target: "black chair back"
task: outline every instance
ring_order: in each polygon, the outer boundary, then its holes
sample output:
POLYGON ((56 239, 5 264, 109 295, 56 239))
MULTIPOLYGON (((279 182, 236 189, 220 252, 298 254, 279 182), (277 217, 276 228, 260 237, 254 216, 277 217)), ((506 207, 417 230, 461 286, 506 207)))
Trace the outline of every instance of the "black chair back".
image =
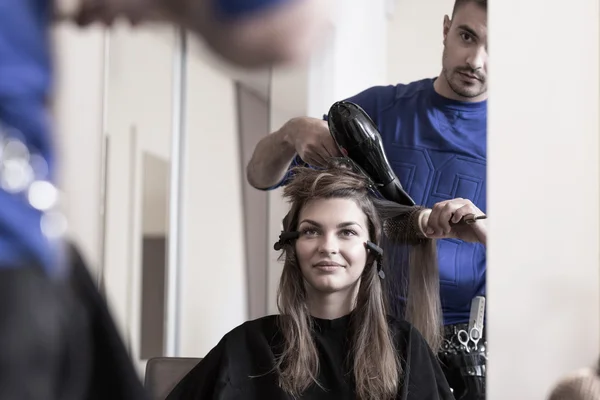
POLYGON ((168 395, 184 376, 201 361, 201 358, 187 358, 165 357, 156 357, 149 360, 146 365, 145 382, 145 386, 152 400, 165 400, 168 395))

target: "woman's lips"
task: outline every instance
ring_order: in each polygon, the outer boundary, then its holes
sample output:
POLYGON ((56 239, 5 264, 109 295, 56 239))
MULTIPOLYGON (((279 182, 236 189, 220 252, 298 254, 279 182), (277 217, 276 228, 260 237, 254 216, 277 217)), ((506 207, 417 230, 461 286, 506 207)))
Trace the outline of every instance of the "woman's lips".
POLYGON ((338 268, 342 268, 344 267, 340 264, 332 261, 320 261, 313 266, 323 271, 334 271, 338 269, 338 268))

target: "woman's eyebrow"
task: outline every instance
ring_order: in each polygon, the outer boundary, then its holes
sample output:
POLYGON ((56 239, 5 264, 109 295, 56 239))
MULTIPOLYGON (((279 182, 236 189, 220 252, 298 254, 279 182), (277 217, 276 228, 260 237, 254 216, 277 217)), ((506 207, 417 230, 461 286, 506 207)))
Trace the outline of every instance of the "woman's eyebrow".
MULTIPOLYGON (((352 221, 348 221, 346 222, 338 223, 337 228, 342 228, 354 225, 358 225, 361 229, 362 227, 358 222, 352 221)), ((322 224, 310 219, 305 219, 300 222, 300 226, 303 223, 308 223, 317 227, 322 227, 322 224)))

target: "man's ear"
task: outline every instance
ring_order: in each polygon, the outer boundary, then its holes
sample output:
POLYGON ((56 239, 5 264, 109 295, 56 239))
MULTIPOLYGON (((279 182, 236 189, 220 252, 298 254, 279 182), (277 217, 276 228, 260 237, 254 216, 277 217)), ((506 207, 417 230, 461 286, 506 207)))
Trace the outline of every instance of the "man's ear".
POLYGON ((444 16, 443 27, 443 37, 444 41, 445 41, 449 32, 451 25, 452 22, 447 14, 444 16))

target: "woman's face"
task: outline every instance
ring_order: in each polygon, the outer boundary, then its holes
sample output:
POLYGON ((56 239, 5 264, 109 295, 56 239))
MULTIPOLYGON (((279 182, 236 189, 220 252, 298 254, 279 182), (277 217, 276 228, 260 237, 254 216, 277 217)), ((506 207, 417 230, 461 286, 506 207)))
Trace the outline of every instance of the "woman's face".
POLYGON ((367 250, 364 243, 369 240, 367 217, 352 199, 317 199, 306 204, 300 213, 298 229, 300 236, 296 242, 296 254, 303 276, 312 289, 322 293, 332 293, 346 290, 355 286, 364 270, 367 259, 367 250))

